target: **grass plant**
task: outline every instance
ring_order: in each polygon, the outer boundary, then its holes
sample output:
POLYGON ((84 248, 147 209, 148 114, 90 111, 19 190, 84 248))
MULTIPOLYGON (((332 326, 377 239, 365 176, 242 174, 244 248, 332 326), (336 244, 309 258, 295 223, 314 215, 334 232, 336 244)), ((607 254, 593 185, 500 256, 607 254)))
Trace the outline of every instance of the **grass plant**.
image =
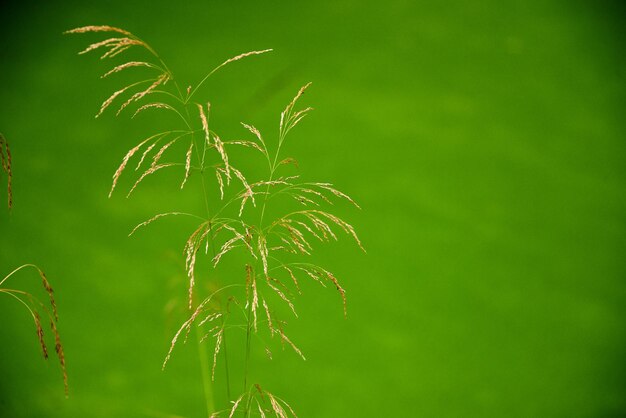
POLYGON ((44 359, 48 360, 49 354, 48 345, 45 338, 44 327, 41 321, 47 321, 54 338, 54 349, 62 371, 65 393, 68 396, 69 391, 64 352, 57 326, 58 320, 58 313, 53 289, 48 280, 44 272, 37 266, 33 264, 25 264, 16 268, 0 280, 0 294, 4 294, 14 299, 26 308, 32 317, 35 325, 38 341, 41 348, 44 359), (6 283, 20 272, 27 269, 36 270, 41 280, 43 288, 48 296, 48 306, 31 293, 14 287, 7 287, 6 283))
POLYGON ((212 128, 211 103, 198 98, 199 89, 214 73, 239 60, 268 53, 271 49, 246 52, 228 59, 210 71, 194 85, 181 83, 159 55, 148 43, 126 30, 110 26, 86 26, 70 30, 69 34, 105 34, 110 36, 92 43, 79 53, 100 53, 102 58, 115 60, 128 55, 144 57, 117 62, 102 77, 114 77, 117 73, 135 71, 147 75, 113 92, 102 104, 96 118, 111 110, 117 115, 128 113, 134 117, 148 111, 170 112, 180 123, 167 130, 150 133, 131 147, 114 173, 109 198, 114 193, 122 176, 134 175, 134 182, 126 193, 127 198, 148 178, 163 170, 179 178, 180 190, 193 183, 189 179, 196 177, 204 213, 179 211, 158 213, 135 227, 129 235, 158 220, 171 217, 187 217, 197 222, 183 246, 188 286, 186 298, 188 315, 173 337, 162 366, 166 367, 177 345, 187 340, 192 330, 196 330, 199 343, 210 342, 213 348, 212 364, 210 369, 201 358, 208 416, 257 416, 296 417, 294 409, 284 400, 250 379, 251 349, 262 349, 271 358, 275 340, 305 360, 305 354, 287 334, 285 313, 297 317, 295 299, 301 292, 301 280, 312 280, 323 286, 335 287, 347 316, 346 292, 332 271, 311 261, 315 241, 328 242, 346 234, 364 249, 352 225, 327 209, 339 200, 358 207, 354 200, 329 182, 306 182, 291 173, 296 160, 286 155, 287 139, 293 130, 311 111, 312 107, 300 107, 299 102, 311 83, 300 88, 280 114, 277 137, 271 140, 250 123, 240 123, 247 139, 225 139, 212 128), (243 375, 235 377, 242 382, 241 391, 232 396, 230 390, 232 380, 226 347, 230 334, 239 332, 245 335, 244 356, 241 360, 243 375), (225 386, 230 404, 214 406, 212 387, 217 363, 222 355, 225 363, 225 386), (256 160, 255 167, 264 168, 265 175, 252 179, 243 171, 230 151, 236 147, 247 148, 246 164, 256 160), (240 265, 238 277, 222 274, 220 268, 227 257, 240 265), (207 295, 198 295, 198 280, 212 280, 214 290, 207 295), (269 210, 278 199, 289 199, 292 210, 281 212, 282 205, 269 210), (211 273, 198 268, 199 257, 206 257, 211 273))

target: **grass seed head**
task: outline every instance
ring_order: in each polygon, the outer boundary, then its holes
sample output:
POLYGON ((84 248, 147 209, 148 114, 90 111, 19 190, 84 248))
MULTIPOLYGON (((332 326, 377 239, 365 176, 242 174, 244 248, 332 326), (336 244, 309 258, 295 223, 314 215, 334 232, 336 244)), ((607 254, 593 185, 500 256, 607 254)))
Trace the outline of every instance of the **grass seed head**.
POLYGON ((48 359, 48 352, 46 344, 44 338, 44 333, 39 313, 37 311, 33 311, 34 315, 36 327, 37 334, 39 342, 41 348, 43 353, 44 359, 48 359))
POLYGON ((50 325, 55 338, 55 351, 57 355, 62 371, 65 391, 66 397, 67 397, 69 393, 68 376, 67 374, 65 357, 62 342, 61 344, 60 336, 57 329, 55 322, 51 319, 50 325))
POLYGON ((134 36, 129 32, 120 28, 104 25, 94 25, 90 26, 85 26, 72 29, 64 32, 64 34, 72 34, 94 32, 115 32, 123 34, 127 36, 134 36))
POLYGON ((7 201, 8 209, 11 210, 13 205, 12 178, 12 161, 11 154, 8 142, 4 136, 0 132, 0 157, 1 165, 3 170, 7 175, 7 201))

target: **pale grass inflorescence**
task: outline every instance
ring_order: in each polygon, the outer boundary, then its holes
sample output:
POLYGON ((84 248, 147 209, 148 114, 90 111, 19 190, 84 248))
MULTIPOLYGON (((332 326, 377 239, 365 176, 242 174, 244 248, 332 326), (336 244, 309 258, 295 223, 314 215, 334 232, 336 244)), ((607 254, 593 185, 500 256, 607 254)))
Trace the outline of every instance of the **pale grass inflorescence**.
POLYGON ((48 346, 46 342, 44 329, 43 320, 47 321, 54 338, 54 342, 55 352, 59 362, 62 372, 66 397, 68 394, 68 377, 66 369, 64 350, 61 341, 57 327, 58 317, 56 302, 53 289, 44 272, 37 266, 33 264, 25 264, 15 269, 0 280, 0 293, 4 294, 11 297, 25 307, 31 315, 35 325, 38 341, 41 348, 44 359, 48 359, 49 355, 48 346), (6 282, 13 277, 19 272, 29 268, 36 270, 42 282, 42 286, 48 297, 48 306, 31 293, 17 288, 7 287, 6 282))
POLYGON ((243 385, 243 394, 232 399, 226 382, 230 408, 216 408, 207 400, 208 414, 213 417, 243 415, 274 416, 284 418, 297 415, 288 404, 256 383, 248 384, 251 338, 256 335, 271 359, 271 348, 259 334, 262 330, 304 359, 304 354, 286 334, 281 304, 297 316, 294 296, 301 293, 300 281, 310 279, 324 286, 329 284, 337 290, 346 315, 346 292, 335 275, 323 267, 299 259, 312 255, 315 241, 337 240, 340 233, 349 235, 362 250, 362 245, 352 225, 323 208, 338 199, 360 207, 347 195, 327 182, 300 182, 299 176, 279 174, 288 165, 297 165, 295 159, 281 155, 288 134, 313 108, 297 108, 298 102, 311 83, 304 85, 280 114, 277 141, 267 141, 255 126, 241 122, 250 139, 225 140, 210 127, 211 103, 194 100, 197 91, 212 74, 233 62, 273 51, 269 49, 247 52, 226 60, 212 70, 197 84, 183 89, 170 69, 150 45, 128 31, 110 26, 85 26, 65 33, 113 33, 112 37, 91 44, 79 53, 100 52, 103 60, 121 55, 131 48, 143 50, 147 59, 126 61, 116 65, 101 77, 109 77, 132 68, 144 68, 151 76, 120 88, 102 103, 96 118, 112 107, 118 115, 128 108, 134 108, 133 117, 150 110, 171 112, 181 123, 180 128, 155 133, 140 141, 127 152, 113 176, 110 197, 131 164, 138 173, 135 181, 128 191, 127 197, 148 177, 164 169, 180 169, 180 189, 184 188, 192 176, 198 176, 206 211, 203 215, 184 212, 160 213, 134 227, 130 235, 154 221, 171 216, 191 217, 200 221, 185 242, 183 250, 188 283, 187 305, 190 315, 174 335, 163 363, 164 369, 177 344, 185 340, 194 328, 203 335, 198 341, 213 340, 213 362, 210 379, 215 379, 215 368, 220 352, 224 351, 228 333, 240 330, 246 334, 243 385), (223 260, 236 253, 240 256, 242 276, 240 282, 223 285, 204 298, 196 296, 197 256, 206 255, 213 270, 218 271, 223 260), (239 169, 229 154, 231 147, 244 147, 259 156, 262 165, 267 164, 267 177, 252 181, 239 169), (282 196, 305 208, 265 218, 272 200, 282 196), (209 188, 215 192, 216 199, 210 202, 207 196, 209 188))

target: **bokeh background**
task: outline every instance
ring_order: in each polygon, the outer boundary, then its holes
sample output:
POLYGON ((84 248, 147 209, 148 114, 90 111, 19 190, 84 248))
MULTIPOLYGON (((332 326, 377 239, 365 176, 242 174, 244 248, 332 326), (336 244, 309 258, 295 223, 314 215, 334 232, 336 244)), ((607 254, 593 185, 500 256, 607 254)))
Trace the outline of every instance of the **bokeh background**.
MULTIPOLYGON (((236 63, 211 79, 200 95, 213 103, 213 127, 226 138, 246 136, 238 122, 248 120, 273 139, 280 110, 304 82, 314 82, 302 103, 316 110, 294 133, 287 152, 298 159, 304 178, 332 181, 362 204, 362 212, 340 205, 336 211, 356 226, 369 253, 363 254, 347 240, 318 249, 316 257, 341 278, 349 296, 349 315, 344 321, 336 293, 310 286, 297 302, 301 318, 290 321, 290 334, 307 355, 306 363, 288 351, 276 353, 272 363, 254 353, 252 378, 289 401, 301 417, 626 417, 626 200, 625 75, 625 8, 620 1, 367 1, 343 0, 300 2, 166 1, 8 1, 0 9, 0 129, 11 142, 14 160, 14 210, 0 210, 0 277, 22 263, 33 262, 44 268, 56 290, 70 382, 70 397, 65 399, 58 365, 41 359, 33 324, 26 311, 8 297, 0 299, 0 417, 206 417, 196 346, 181 346, 164 373, 160 366, 181 315, 185 294, 182 246, 194 225, 180 218, 160 223, 129 239, 130 228, 161 210, 198 207, 198 195, 177 191, 178 177, 156 176, 128 200, 121 191, 132 183, 126 176, 119 192, 107 199, 112 174, 125 152, 156 124, 165 122, 162 116, 93 118, 101 102, 131 74, 110 80, 98 79, 113 63, 75 53, 102 36, 62 36, 63 30, 90 24, 107 24, 130 29, 158 50, 182 83, 198 81, 208 70, 229 57, 248 50, 274 48, 275 52, 236 63)), ((40 293, 34 273, 15 276, 14 286, 40 293)), ((225 401, 218 374, 216 401, 225 401)), ((232 363, 242 358, 232 346, 232 363)))

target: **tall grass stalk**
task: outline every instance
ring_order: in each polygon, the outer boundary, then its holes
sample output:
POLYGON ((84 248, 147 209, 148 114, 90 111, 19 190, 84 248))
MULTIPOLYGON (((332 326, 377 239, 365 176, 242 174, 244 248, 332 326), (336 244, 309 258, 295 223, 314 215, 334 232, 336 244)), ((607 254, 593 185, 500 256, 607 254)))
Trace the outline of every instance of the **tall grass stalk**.
MULTIPOLYGON (((170 112, 182 126, 155 133, 140 141, 127 152, 113 176, 110 197, 133 159, 138 175, 127 197, 147 178, 162 170, 180 176, 180 189, 184 188, 191 176, 198 176, 204 215, 185 212, 158 213, 135 227, 130 234, 164 217, 185 216, 199 221, 183 247, 188 280, 187 303, 189 315, 173 337, 163 364, 165 368, 177 344, 185 340, 194 327, 200 342, 213 341, 213 363, 210 371, 200 348, 200 360, 204 383, 207 410, 210 416, 273 416, 284 418, 297 415, 287 402, 250 379, 253 346, 263 348, 270 358, 272 345, 266 341, 276 339, 304 359, 302 351, 287 335, 284 311, 297 317, 294 300, 300 293, 300 280, 310 279, 324 286, 330 283, 338 292, 346 315, 346 293, 333 273, 314 263, 300 260, 313 254, 313 241, 336 241, 340 232, 347 234, 363 249, 352 225, 323 208, 340 199, 359 207, 350 197, 329 183, 300 181, 299 176, 285 174, 286 167, 295 163, 295 159, 282 157, 288 135, 313 108, 298 108, 298 102, 311 84, 304 84, 280 114, 277 141, 267 141, 253 124, 241 123, 249 139, 225 140, 211 128, 211 102, 195 100, 200 88, 218 71, 239 60, 268 53, 271 49, 246 52, 226 60, 205 74, 199 82, 184 89, 168 66, 149 44, 126 30, 109 26, 85 26, 65 32, 73 34, 93 33, 111 35, 106 39, 92 43, 80 53, 99 52, 104 60, 125 55, 134 50, 142 59, 126 60, 116 65, 102 77, 111 77, 122 71, 144 71, 145 77, 116 91, 102 104, 96 117, 115 108, 116 115, 133 110, 132 118, 146 111, 170 112), (242 272, 239 280, 228 282, 211 275, 215 290, 205 298, 197 295, 196 260, 203 253, 215 271, 220 272, 222 259, 229 257, 239 260, 242 272), (226 335, 237 331, 245 331, 245 341, 241 393, 233 399, 230 393, 230 373, 226 348, 226 335), (267 164, 267 175, 251 182, 228 153, 235 146, 249 149, 249 159, 257 158, 260 166, 267 164), (209 379, 215 380, 216 363, 220 354, 224 357, 227 398, 231 403, 213 408, 209 379), (269 218, 268 208, 273 199, 285 199, 300 207, 269 218), (215 177, 209 190, 208 173, 215 177)), ((276 205, 274 212, 282 210, 276 205)))

